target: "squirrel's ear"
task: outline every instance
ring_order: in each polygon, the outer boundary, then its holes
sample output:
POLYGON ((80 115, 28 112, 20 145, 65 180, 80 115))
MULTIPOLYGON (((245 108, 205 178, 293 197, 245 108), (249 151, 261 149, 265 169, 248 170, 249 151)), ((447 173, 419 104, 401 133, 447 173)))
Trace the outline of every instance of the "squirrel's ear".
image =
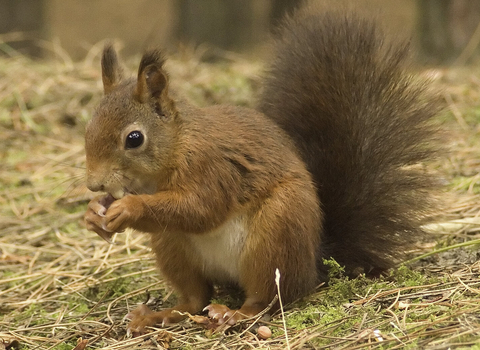
POLYGON ((105 94, 110 93, 120 82, 122 78, 122 69, 119 64, 116 52, 111 44, 107 43, 104 48, 102 57, 101 61, 102 71, 102 78, 104 89, 105 94))
POLYGON ((158 99, 167 86, 168 78, 162 67, 165 60, 159 50, 154 50, 146 53, 143 56, 139 67, 137 84, 135 92, 135 96, 139 102, 144 103, 151 99, 158 99))

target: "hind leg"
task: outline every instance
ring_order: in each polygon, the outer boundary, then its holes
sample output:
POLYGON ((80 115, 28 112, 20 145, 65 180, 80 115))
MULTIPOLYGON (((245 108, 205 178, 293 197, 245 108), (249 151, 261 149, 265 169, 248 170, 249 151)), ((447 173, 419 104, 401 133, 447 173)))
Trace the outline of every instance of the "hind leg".
MULTIPOLYGON (((295 183, 289 187, 284 186, 280 188, 251 213, 249 217, 249 234, 240 260, 240 284, 246 295, 245 302, 239 310, 231 310, 222 305, 212 304, 206 308, 209 312, 209 316, 218 319, 219 323, 227 322, 232 324, 241 319, 256 315, 269 305, 277 293, 277 287, 275 281, 275 272, 277 268, 280 273, 280 296, 284 304, 291 302, 313 290, 317 284, 316 255, 320 239, 321 214, 315 192, 295 183)), ((273 307, 273 311, 279 307, 278 301, 273 307)))
POLYGON ((166 232, 162 237, 152 236, 152 245, 156 255, 157 263, 163 275, 173 287, 179 296, 179 303, 173 307, 156 312, 150 310, 144 304, 128 314, 131 319, 128 330, 134 334, 139 334, 144 333, 146 327, 158 325, 164 325, 178 322, 187 317, 183 313, 188 313, 192 314, 200 312, 208 303, 211 297, 212 291, 212 286, 195 263, 196 259, 192 255, 193 249, 189 248, 189 242, 178 237, 170 237, 166 232))

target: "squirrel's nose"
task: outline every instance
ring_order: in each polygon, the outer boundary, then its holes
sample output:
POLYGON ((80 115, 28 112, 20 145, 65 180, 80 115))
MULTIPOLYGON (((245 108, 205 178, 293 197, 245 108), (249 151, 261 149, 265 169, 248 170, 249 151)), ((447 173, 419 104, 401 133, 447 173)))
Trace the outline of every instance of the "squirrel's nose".
POLYGON ((87 157, 86 175, 85 180, 86 178, 86 184, 87 188, 93 192, 97 192, 106 190, 105 189, 105 178, 100 171, 99 168, 90 162, 88 162, 88 158, 87 157))
POLYGON ((91 191, 93 192, 104 191, 105 187, 104 184, 99 181, 94 181, 96 180, 89 176, 87 176, 86 183, 87 188, 91 191))
POLYGON ((87 187, 90 191, 95 192, 104 191, 104 185, 88 185, 87 183, 87 187))

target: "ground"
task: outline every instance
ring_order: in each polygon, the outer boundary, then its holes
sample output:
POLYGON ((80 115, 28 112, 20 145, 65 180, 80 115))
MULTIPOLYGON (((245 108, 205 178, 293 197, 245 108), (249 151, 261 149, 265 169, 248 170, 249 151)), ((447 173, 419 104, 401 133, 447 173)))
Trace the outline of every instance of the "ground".
MULTIPOLYGON (((91 195, 84 186, 84 161, 83 138, 84 128, 102 94, 97 47, 82 62, 74 63, 58 50, 58 58, 43 62, 34 61, 10 51, 11 57, 0 57, 0 156, 2 167, 0 174, 0 337, 0 349, 128 349, 137 347, 144 349, 287 349, 371 349, 398 348, 415 349, 480 348, 480 261, 478 252, 480 155, 480 67, 415 69, 415 74, 432 79, 432 88, 442 94, 446 109, 438 118, 450 153, 431 166, 445 177, 447 207, 439 218, 439 224, 431 226, 431 236, 413 256, 417 257, 378 279, 346 279, 335 262, 330 262, 332 279, 329 287, 320 286, 315 294, 286 307, 284 313, 275 315, 270 321, 247 322, 228 329, 208 329, 192 319, 166 329, 154 329, 147 335, 133 339, 126 336, 125 314, 139 303, 146 302, 154 309, 174 304, 175 296, 156 271, 146 235, 129 232, 118 235, 112 246, 85 229, 82 218, 91 195), (273 333, 267 341, 259 339, 256 329, 259 323, 268 326, 273 333)), ((199 106, 222 102, 253 106, 262 69, 261 64, 232 55, 220 56, 214 63, 202 61, 202 52, 196 50, 176 55, 167 64, 173 84, 199 106)), ((127 61, 127 66, 133 69, 139 57, 127 61)), ((221 301, 227 301, 226 293, 220 293, 221 301)))

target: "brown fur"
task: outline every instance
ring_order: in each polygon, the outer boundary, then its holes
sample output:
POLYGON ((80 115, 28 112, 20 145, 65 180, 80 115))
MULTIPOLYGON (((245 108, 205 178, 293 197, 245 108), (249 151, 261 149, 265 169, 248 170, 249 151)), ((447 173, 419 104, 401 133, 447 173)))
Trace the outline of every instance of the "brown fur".
MULTIPOLYGON (((322 17, 301 12, 285 24, 260 105, 261 113, 247 108, 220 106, 196 108, 175 98, 169 87, 162 56, 156 51, 147 52, 141 60, 137 80, 122 80, 115 51, 107 45, 102 61, 103 81, 106 95, 86 130, 87 184, 92 191, 103 191, 112 195, 98 197, 90 202, 86 217, 87 227, 107 239, 115 232, 130 228, 150 233, 159 269, 179 294, 180 304, 171 309, 151 313, 142 308, 132 313, 131 331, 142 331, 146 325, 179 321, 182 317, 173 311, 196 313, 208 304, 214 283, 236 282, 245 292, 246 300, 234 319, 255 314, 267 306, 276 294, 275 268, 281 272, 281 297, 286 304, 310 292, 323 274, 321 258, 332 256, 351 270, 361 267, 367 270, 388 268, 418 232, 429 203, 427 193, 435 182, 428 174, 413 165, 431 157, 429 122, 437 106, 424 100, 421 85, 412 84, 399 67, 406 48, 383 47, 374 26, 362 20, 329 15, 322 17), (126 138, 133 130, 142 133, 145 141, 137 147, 126 147, 126 138)), ((226 323, 224 306, 209 305, 210 316, 221 311, 219 318, 226 323)))
MULTIPOLYGON (((441 108, 441 102, 426 92, 426 84, 406 73, 404 64, 408 51, 408 43, 393 44, 388 42, 373 21, 358 17, 351 13, 319 13, 318 9, 309 7, 298 12, 281 26, 274 46, 273 55, 260 100, 259 110, 277 123, 292 137, 316 183, 325 218, 320 258, 334 258, 351 273, 361 271, 374 273, 386 270, 402 259, 423 232, 422 228, 437 205, 432 196, 440 187, 438 177, 419 165, 436 157, 440 149, 432 119, 441 108)), ((320 270, 324 270, 319 260, 320 270)))
MULTIPOLYGON (((315 264, 321 223, 320 207, 310 175, 287 137, 281 129, 258 112, 240 107, 217 106, 201 109, 180 103, 175 104, 166 92, 167 86, 160 56, 150 52, 141 60, 149 63, 140 65, 137 82, 117 82, 114 75, 104 79, 118 88, 105 88, 107 93, 88 126, 86 134, 87 186, 94 191, 101 190, 112 194, 125 190, 126 196, 113 202, 103 218, 94 208, 102 197, 93 201, 86 215, 87 226, 104 237, 129 227, 138 230, 151 233, 152 245, 160 269, 180 295, 180 304, 174 309, 194 313, 206 306, 211 295, 211 287, 214 282, 235 282, 246 292, 246 302, 239 312, 249 315, 257 313, 269 304, 276 294, 275 269, 279 269, 282 276, 281 292, 285 302, 292 301, 312 290, 318 281, 315 264), (225 225, 229 225, 230 220, 245 228, 245 237, 235 244, 240 246, 238 256, 233 256, 227 251, 218 253, 220 261, 210 267, 189 236, 213 235, 225 225), (145 143, 137 149, 124 149, 125 135, 134 128, 145 132, 145 143)), ((142 328, 145 322, 174 322, 180 317, 169 310, 143 317, 140 325, 131 325, 135 329, 142 328)), ((116 72, 118 67, 104 67, 104 72, 116 72)), ((108 47, 103 54, 109 56, 112 52, 108 47)), ((105 58, 103 62, 117 62, 105 58)))

